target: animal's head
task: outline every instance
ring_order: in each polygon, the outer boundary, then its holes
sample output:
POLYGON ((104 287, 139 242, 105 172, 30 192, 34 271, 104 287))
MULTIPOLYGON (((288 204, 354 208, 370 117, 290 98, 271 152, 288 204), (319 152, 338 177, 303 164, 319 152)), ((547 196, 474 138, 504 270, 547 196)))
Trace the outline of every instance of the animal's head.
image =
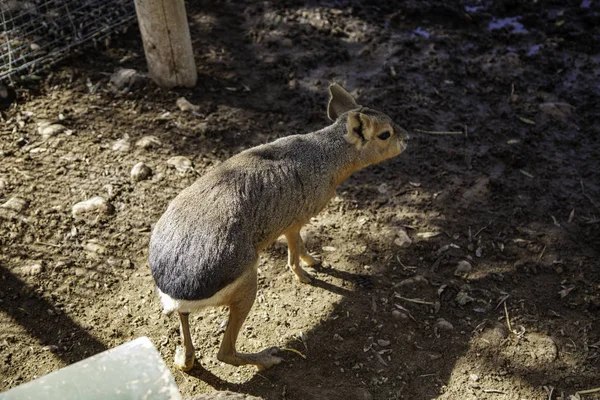
POLYGON ((365 107, 360 106, 350 94, 338 84, 334 83, 329 87, 331 96, 328 106, 328 115, 331 120, 335 121, 341 118, 345 120, 346 130, 344 137, 348 142, 356 146, 361 158, 368 164, 374 164, 396 156, 406 149, 408 136, 407 132, 391 120, 389 116, 378 111, 365 107))

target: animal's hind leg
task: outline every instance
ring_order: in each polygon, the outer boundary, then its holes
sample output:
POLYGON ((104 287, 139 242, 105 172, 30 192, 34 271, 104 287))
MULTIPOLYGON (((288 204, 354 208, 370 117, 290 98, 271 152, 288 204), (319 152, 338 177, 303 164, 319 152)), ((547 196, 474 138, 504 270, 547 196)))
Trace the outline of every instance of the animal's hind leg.
POLYGON ((300 229, 293 228, 286 232, 285 235, 288 245, 288 266, 295 274, 297 279, 303 283, 310 283, 313 277, 300 266, 300 257, 308 264, 313 265, 319 261, 308 254, 300 235, 300 229))
POLYGON ((189 324, 189 313, 183 313, 179 312, 180 322, 180 326, 181 334, 183 342, 183 349, 179 347, 176 350, 175 361, 174 363, 177 368, 184 371, 188 371, 192 369, 194 364, 194 349, 190 333, 189 324))
POLYGON ((279 351, 279 347, 273 347, 267 348, 257 353, 238 353, 236 350, 236 343, 239 332, 255 300, 257 289, 257 280, 256 269, 253 269, 252 273, 248 274, 245 282, 239 289, 229 305, 229 319, 222 343, 217 357, 220 361, 237 366, 249 364, 256 365, 259 370, 267 369, 281 362, 281 358, 274 355, 279 351))

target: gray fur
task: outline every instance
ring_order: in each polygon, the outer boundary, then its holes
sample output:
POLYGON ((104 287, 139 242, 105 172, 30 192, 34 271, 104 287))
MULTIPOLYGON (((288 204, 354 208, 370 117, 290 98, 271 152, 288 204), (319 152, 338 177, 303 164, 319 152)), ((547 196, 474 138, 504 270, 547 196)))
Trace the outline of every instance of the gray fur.
MULTIPOLYGON (((384 159, 360 150, 346 138, 348 113, 344 113, 330 126, 318 131, 303 135, 292 135, 242 152, 212 169, 175 198, 155 226, 150 242, 149 263, 158 288, 176 300, 199 300, 209 298, 239 277, 258 260, 258 253, 290 228, 304 225, 325 206, 334 193, 336 186, 355 170, 384 159)), ((369 110, 396 127, 385 114, 369 110)))

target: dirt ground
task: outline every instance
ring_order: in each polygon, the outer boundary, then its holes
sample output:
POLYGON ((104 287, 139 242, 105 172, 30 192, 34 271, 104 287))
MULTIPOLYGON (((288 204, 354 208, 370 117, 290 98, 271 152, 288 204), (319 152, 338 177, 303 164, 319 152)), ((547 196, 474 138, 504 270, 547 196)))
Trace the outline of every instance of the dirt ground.
POLYGON ((596 1, 339 1, 206 1, 187 4, 200 80, 195 88, 163 91, 143 77, 120 91, 108 82, 116 68, 146 69, 138 27, 100 47, 76 55, 36 81, 18 86, 19 102, 3 112, 0 127, 0 280, 0 392, 142 335, 149 336, 170 366, 184 396, 227 389, 270 399, 600 399, 600 392, 575 395, 600 386, 600 86, 600 3, 596 1), (217 362, 216 355, 226 319, 226 310, 209 310, 190 318, 199 363, 187 374, 171 368, 178 340, 178 320, 162 315, 146 260, 150 230, 173 197, 205 171, 239 151, 287 135, 307 132, 326 126, 327 83, 339 81, 364 104, 385 111, 412 134, 408 149, 400 157, 356 173, 341 186, 327 208, 304 230, 310 251, 322 254, 323 266, 312 270, 317 279, 311 286, 298 283, 286 267, 286 242, 277 242, 264 253, 259 268, 259 295, 238 341, 244 352, 275 345, 301 352, 282 351, 285 362, 260 374, 252 367, 236 368, 217 362), (82 217, 71 212, 75 204, 97 196, 109 201, 100 211, 82 217), (129 171, 142 161, 154 172, 148 180, 132 182, 129 171), (182 173, 167 162, 176 155, 190 158, 194 168, 182 173), (175 102, 182 95, 199 108, 195 113, 180 111, 175 102), (63 126, 48 129, 49 121, 63 126))

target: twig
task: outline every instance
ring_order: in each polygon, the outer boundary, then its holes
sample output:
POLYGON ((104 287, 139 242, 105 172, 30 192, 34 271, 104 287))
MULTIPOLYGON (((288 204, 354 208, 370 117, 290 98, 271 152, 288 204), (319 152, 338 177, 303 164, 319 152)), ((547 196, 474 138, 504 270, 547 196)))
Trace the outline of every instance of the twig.
POLYGON ((32 179, 33 177, 25 172, 18 169, 19 168, 13 167, 13 170, 18 173, 22 175, 26 178, 28 179, 32 179))
POLYGON ((417 324, 419 323, 416 320, 409 311, 409 310, 397 304, 394 304, 395 306, 396 307, 404 312, 408 315, 411 320, 417 324))
POLYGON ((600 206, 597 205, 591 197, 591 196, 586 193, 583 181, 584 180, 580 179, 580 182, 582 193, 594 206, 600 210, 600 206))
POLYGON ((298 355, 304 359, 308 358, 307 357, 299 351, 293 348, 279 348, 281 349, 279 350, 292 352, 298 355))
POLYGON ((594 206, 600 210, 600 206, 597 205, 591 197, 591 196, 586 193, 584 193, 584 195, 594 206))
POLYGON ((259 373, 256 373, 256 375, 262 378, 271 383, 272 383, 274 382, 265 376, 259 373))
POLYGON ((486 393, 492 393, 503 394, 507 394, 504 392, 499 390, 489 389, 484 389, 483 392, 486 393))
POLYGON ((404 270, 409 270, 416 269, 416 267, 411 266, 407 266, 403 264, 399 257, 400 256, 396 256, 396 258, 397 260, 404 270))
POLYGON ((506 320, 508 328, 510 332, 513 332, 512 329, 509 316, 507 309, 506 302, 504 302, 504 308, 506 320))
POLYGON ((406 298, 402 296, 397 293, 395 293, 395 297, 406 301, 418 304, 429 305, 435 305, 435 303, 419 299, 414 299, 406 298))
POLYGON ((543 256, 547 246, 545 245, 537 259, 537 263, 539 263, 541 260, 543 256))
POLYGON ((475 234, 474 236, 473 234, 473 238, 477 238, 478 235, 483 231, 489 227, 491 223, 491 220, 486 226, 478 230, 475 234))
POLYGON ((51 243, 44 242, 40 241, 36 241, 37 245, 38 244, 54 247, 57 248, 61 248, 62 246, 63 245, 59 245, 51 243))
POLYGON ((495 308, 495 310, 502 304, 506 302, 506 301, 510 296, 511 295, 507 294, 505 296, 501 298, 501 299, 495 308))
POLYGON ((577 391, 576 394, 580 395, 591 394, 600 392, 600 387, 595 388, 581 391, 577 391))
POLYGON ((554 391, 554 387, 552 386, 543 386, 543 388, 547 391, 548 395, 548 400, 552 400, 552 395, 554 391))
POLYGON ((464 132, 458 131, 433 131, 417 129, 414 129, 415 132, 428 134, 441 135, 460 135, 464 134, 464 132))
POLYGON ((372 352, 380 363, 387 367, 388 365, 387 363, 378 352, 373 349, 371 349, 372 352))

